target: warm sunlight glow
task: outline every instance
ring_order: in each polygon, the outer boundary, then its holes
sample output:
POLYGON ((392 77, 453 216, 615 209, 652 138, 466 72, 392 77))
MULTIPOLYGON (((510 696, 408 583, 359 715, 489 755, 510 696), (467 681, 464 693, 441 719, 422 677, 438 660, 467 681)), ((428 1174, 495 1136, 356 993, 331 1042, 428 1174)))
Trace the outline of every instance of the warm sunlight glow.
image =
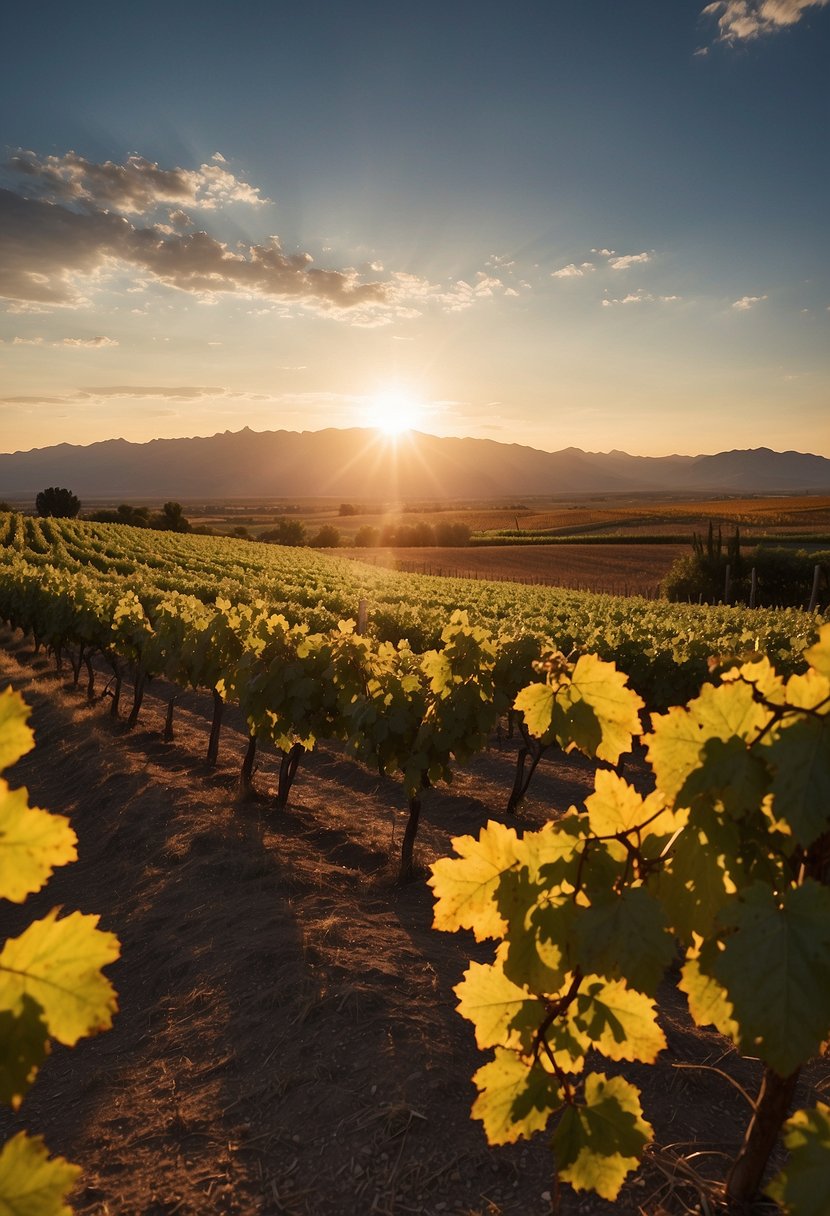
POLYGON ((378 392, 371 401, 369 407, 369 424, 389 436, 399 436, 414 428, 419 422, 421 410, 413 396, 405 390, 397 388, 388 388, 378 392))

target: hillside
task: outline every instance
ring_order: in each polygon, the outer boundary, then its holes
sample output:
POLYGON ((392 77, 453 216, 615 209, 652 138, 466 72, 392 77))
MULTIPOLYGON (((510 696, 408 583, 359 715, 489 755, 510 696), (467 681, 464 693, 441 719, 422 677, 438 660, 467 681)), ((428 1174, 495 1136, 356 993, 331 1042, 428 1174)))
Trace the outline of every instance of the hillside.
POLYGON ((296 497, 371 498, 391 501, 409 498, 476 499, 540 495, 649 492, 768 493, 830 490, 830 459, 809 454, 760 449, 694 456, 638 457, 621 452, 589 453, 573 447, 552 454, 525 446, 478 439, 441 438, 414 432, 396 442, 367 429, 255 432, 248 429, 201 438, 161 439, 139 444, 116 438, 86 446, 65 445, 0 455, 0 498, 31 496, 47 485, 66 485, 83 498, 154 498, 199 499, 296 497))

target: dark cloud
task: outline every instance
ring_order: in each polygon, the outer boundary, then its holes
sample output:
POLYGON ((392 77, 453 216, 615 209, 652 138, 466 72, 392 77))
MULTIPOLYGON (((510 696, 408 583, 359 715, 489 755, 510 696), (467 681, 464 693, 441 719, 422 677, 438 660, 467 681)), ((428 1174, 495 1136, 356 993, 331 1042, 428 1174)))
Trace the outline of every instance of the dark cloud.
POLYGON ((264 244, 234 250, 205 232, 183 234, 166 232, 158 225, 138 226, 124 217, 99 210, 76 210, 64 205, 0 190, 0 297, 62 307, 82 303, 85 279, 120 263, 173 288, 203 295, 238 293, 281 300, 292 299, 326 310, 392 303, 389 285, 360 282, 356 272, 314 268, 310 254, 284 254, 276 237, 264 244))

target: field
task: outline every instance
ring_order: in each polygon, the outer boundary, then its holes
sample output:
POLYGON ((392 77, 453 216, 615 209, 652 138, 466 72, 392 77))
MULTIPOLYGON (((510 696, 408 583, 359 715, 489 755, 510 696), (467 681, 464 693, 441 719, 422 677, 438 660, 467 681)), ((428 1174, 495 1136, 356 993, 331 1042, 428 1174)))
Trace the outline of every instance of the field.
MULTIPOLYGON (((85 1169, 73 1206, 81 1216, 332 1216, 343 1213, 434 1216, 543 1216, 551 1211, 551 1158, 545 1135, 506 1149, 488 1150, 480 1126, 470 1119, 471 1073, 481 1060, 468 1025, 455 1014, 453 990, 470 958, 487 956, 469 937, 432 931, 430 893, 422 880, 401 888, 394 883, 394 857, 403 824, 400 784, 374 776, 327 747, 310 758, 284 815, 273 811, 274 758, 263 758, 255 800, 238 803, 235 785, 245 738, 237 720, 228 724, 217 769, 202 765, 208 700, 191 694, 183 703, 174 743, 160 741, 168 689, 152 687, 142 727, 130 735, 32 655, 31 646, 6 633, 0 658, 0 681, 21 688, 34 707, 37 748, 15 768, 14 780, 28 784, 34 802, 69 813, 80 837, 80 862, 59 871, 38 903, 42 912, 57 903, 96 912, 122 940, 122 960, 111 969, 122 1007, 112 1032, 52 1054, 24 1106, 25 1124, 85 1169)), ((647 1151, 645 1169, 614 1204, 563 1191, 561 1216, 628 1216, 695 1211, 700 1197, 679 1157, 691 1153, 701 1176, 717 1174, 723 1152, 734 1152, 747 1117, 743 1100, 722 1073, 754 1088, 760 1065, 737 1057, 723 1036, 694 1028, 674 987, 665 985, 660 1009, 670 1048, 653 1068, 623 1068, 641 1087, 662 1148, 647 1151)), ((515 745, 494 743, 452 787, 430 792, 419 847, 421 865, 447 852, 451 835, 476 831, 487 817, 501 819, 515 745)), ((544 766, 521 821, 532 826, 581 799, 590 789, 592 765, 566 758, 544 766)), ((826 1068, 803 1074, 799 1100, 827 1092, 826 1068)))
POLYGON ((657 594, 660 582, 677 556, 689 550, 683 545, 648 545, 626 544, 581 545, 551 545, 406 549, 402 548, 373 550, 343 549, 343 555, 408 572, 450 577, 508 581, 622 595, 639 595, 651 598, 657 594))
MULTIPOLYGON (((380 528, 415 523, 463 523, 475 534, 518 528, 526 532, 553 529, 561 535, 577 537, 582 533, 634 536, 705 532, 709 522, 731 531, 737 523, 750 541, 757 534, 830 534, 830 497, 818 495, 709 498, 689 495, 613 494, 607 495, 556 497, 510 502, 457 502, 355 503, 343 504, 330 499, 235 500, 223 503, 183 500, 187 516, 196 525, 207 525, 225 533, 242 526, 254 537, 273 525, 275 519, 286 517, 299 520, 312 533, 326 523, 337 527, 347 545, 363 525, 380 528)), ((115 501, 84 502, 84 511, 116 506, 115 501)), ((161 504, 155 501, 147 504, 157 509, 161 504)))

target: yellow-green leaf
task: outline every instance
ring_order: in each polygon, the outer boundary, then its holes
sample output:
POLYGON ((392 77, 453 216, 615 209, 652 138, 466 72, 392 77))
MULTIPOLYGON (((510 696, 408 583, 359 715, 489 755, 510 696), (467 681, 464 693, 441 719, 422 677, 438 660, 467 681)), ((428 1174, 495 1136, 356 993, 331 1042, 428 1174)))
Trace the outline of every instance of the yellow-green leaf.
POLYGON ((610 1202, 616 1198, 628 1174, 638 1167, 644 1149, 653 1137, 652 1129, 642 1116, 638 1089, 621 1077, 608 1078, 602 1074, 596 1073, 588 1076, 585 1083, 584 1104, 567 1107, 554 1134, 553 1143, 557 1173, 577 1190, 592 1190, 610 1202))
POLYGON ((513 708, 523 714, 525 724, 530 734, 537 738, 543 738, 551 728, 555 696, 555 689, 547 684, 536 682, 521 690, 515 699, 513 708))
POLYGON ((494 1059, 477 1070, 473 1078, 480 1092, 472 1108, 472 1115, 483 1122, 489 1144, 503 1144, 510 1143, 544 1129, 550 1118, 562 1105, 562 1092, 555 1077, 548 1072, 539 1061, 532 1061, 507 1048, 497 1048, 494 1059))
POLYGON ((588 755, 615 764, 623 753, 631 749, 633 737, 639 736, 641 729, 639 714, 645 703, 627 684, 628 677, 613 664, 600 659, 594 655, 581 655, 577 661, 570 682, 557 693, 553 717, 554 730, 562 745, 571 744, 588 755))
POLYGON ((13 764, 33 747, 34 743, 33 733, 26 723, 30 712, 22 697, 9 686, 4 692, 0 693, 0 771, 13 764))
POLYGON ((823 1102, 813 1109, 797 1111, 785 1124, 783 1131, 784 1144, 789 1154, 788 1164, 765 1189, 788 1216, 826 1216, 828 1199, 830 1195, 830 1108, 823 1102))
POLYGON ((501 875, 516 863, 518 838, 515 830, 491 820, 480 832, 478 840, 470 836, 456 837, 451 843, 460 857, 440 859, 431 866, 432 876, 429 881, 436 897, 433 926, 449 932, 465 927, 473 930, 477 940, 502 936, 507 927, 494 899, 501 875))
POLYGON ((40 1005, 50 1036, 71 1047, 82 1037, 110 1027, 117 1004, 115 991, 100 969, 119 957, 119 943, 114 935, 97 929, 99 917, 75 912, 59 920, 56 909, 45 917, 33 923, 18 937, 7 941, 0 955, 0 1008, 18 1013, 27 994, 40 1005))
POLYGON ((80 1176, 81 1169, 60 1157, 50 1159, 42 1137, 30 1137, 21 1132, 4 1144, 0 1157, 0 1216, 72 1216, 71 1209, 64 1200, 80 1176))
POLYGON ((804 656, 811 666, 826 677, 830 678, 830 624, 825 624, 820 628, 817 642, 804 651, 804 656))
POLYGON ((453 990, 459 999, 458 1012, 472 1022, 475 1028, 476 1042, 480 1048, 503 1046, 527 1050, 531 1047, 536 1029, 544 1018, 545 1010, 540 1000, 526 987, 520 987, 508 979, 498 960, 493 964, 480 964, 472 962, 461 983, 453 990))
POLYGON ((0 896, 15 902, 23 902, 28 895, 37 891, 48 881, 55 867, 76 860, 76 837, 66 817, 28 806, 26 789, 10 790, 6 782, 0 779, 0 896))
POLYGON ((599 837, 631 832, 637 828, 640 840, 652 835, 671 835, 685 820, 684 813, 676 814, 666 805, 663 795, 657 790, 645 798, 631 785, 612 770, 599 768, 596 773, 594 792, 586 799, 585 804, 592 832, 599 837))
POLYGON ((587 977, 569 1014, 576 1026, 589 1035, 595 1047, 609 1059, 653 1063, 667 1044, 664 1034, 657 1022, 657 1010, 653 1000, 627 986, 622 980, 606 981, 600 977, 587 977))

